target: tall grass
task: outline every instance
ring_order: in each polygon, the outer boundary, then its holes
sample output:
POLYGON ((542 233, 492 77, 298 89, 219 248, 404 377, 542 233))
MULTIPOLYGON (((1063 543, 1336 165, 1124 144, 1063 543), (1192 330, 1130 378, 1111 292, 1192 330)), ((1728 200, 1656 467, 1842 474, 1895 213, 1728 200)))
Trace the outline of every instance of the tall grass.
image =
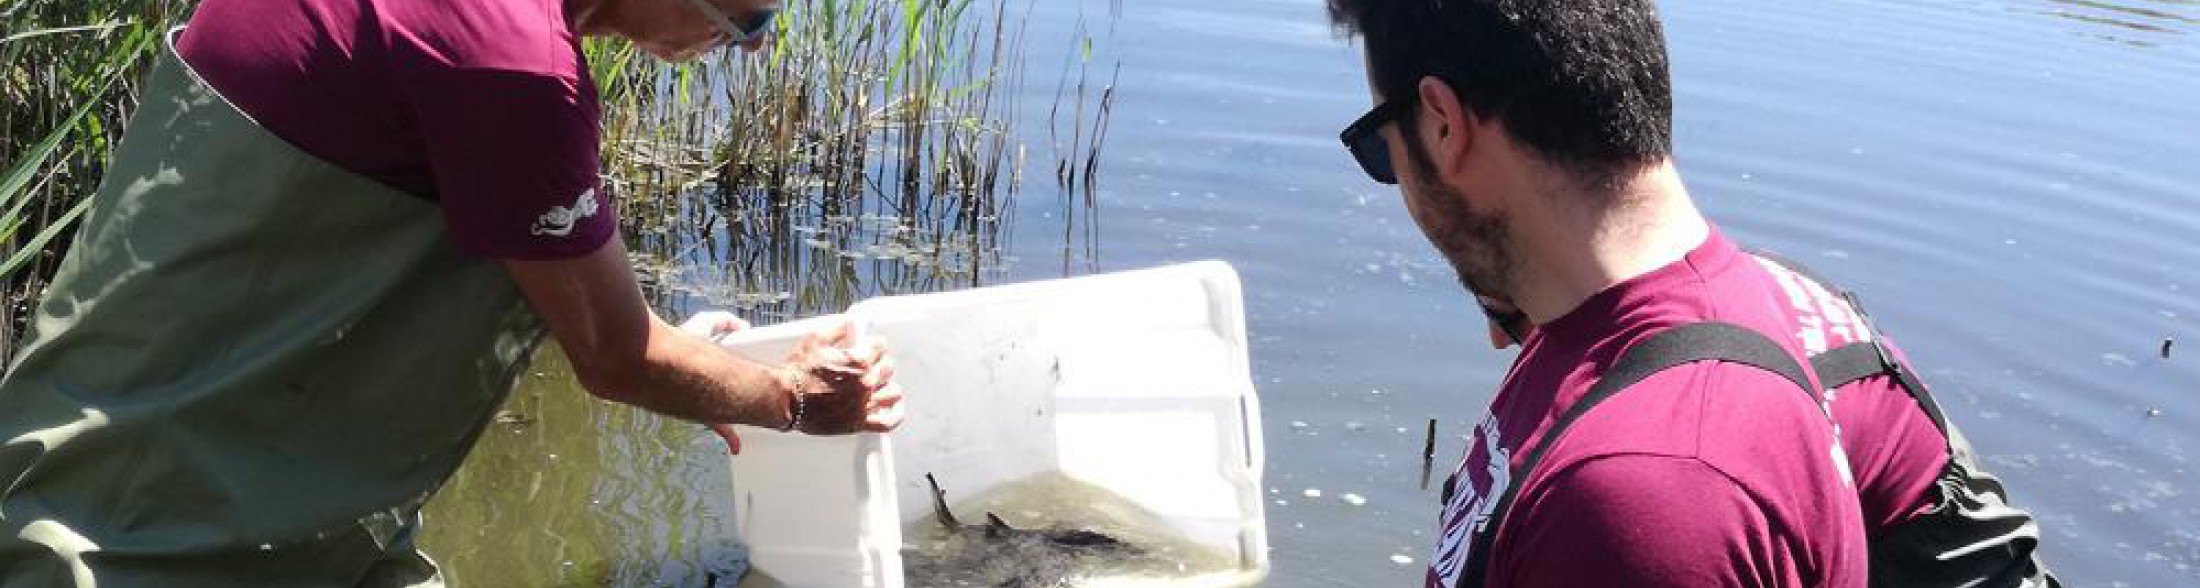
MULTIPOLYGON (((860 296, 976 285, 1006 270, 1006 248, 1029 151, 1015 132, 1019 111, 1011 93, 1023 80, 1022 8, 1003 0, 796 0, 788 2, 775 44, 763 55, 728 53, 705 65, 657 70, 616 83, 657 90, 623 94, 634 101, 606 123, 622 140, 610 177, 623 194, 687 194, 686 198, 630 198, 625 222, 664 299, 752 310, 766 320, 836 310, 860 296)), ((1085 167, 1098 156, 1097 144, 1086 149, 1054 149, 1051 156, 1085 167)), ((1077 128, 1105 129, 1105 112, 1078 110, 1077 128)), ((609 67, 621 60, 608 47, 594 62, 609 67)), ((1069 208, 1092 204, 1064 200, 1069 208)))
MULTIPOLYGON (((1056 187, 1066 203, 1063 231, 1062 270, 1065 274, 1076 270, 1076 262, 1082 258, 1088 271, 1097 269, 1099 261, 1098 236, 1100 225, 1097 215, 1099 165, 1116 102, 1116 81, 1120 78, 1121 63, 1115 64, 1105 85, 1096 86, 1093 77, 1093 35, 1087 28, 1089 22, 1081 18, 1076 29, 1080 43, 1078 53, 1069 57, 1056 88, 1054 102, 1048 117, 1049 136, 1057 150, 1054 167, 1056 187)), ((1121 0, 1110 0, 1110 35, 1121 14, 1121 0)))
MULTIPOLYGON (((1023 72, 1020 9, 1005 0, 787 0, 772 48, 758 56, 729 51, 705 64, 664 65, 617 41, 590 41, 586 48, 606 106, 604 159, 608 187, 619 196, 626 235, 646 283, 662 304, 739 307, 778 317, 835 309, 863 295, 976 285, 1001 272, 1028 150, 1013 133, 1018 108, 1008 96, 1023 72)), ((0 11, 0 135, 1 289, 0 364, 6 361, 22 333, 23 321, 65 249, 71 228, 136 100, 137 82, 163 31, 181 21, 193 0, 17 0, 0 11)), ((1083 66, 1061 78, 1078 89, 1068 118, 1057 107, 1049 123, 1072 131, 1068 147, 1053 150, 1057 170, 1074 168, 1088 183, 1096 166, 1113 84, 1089 111, 1083 66)), ((1081 202, 1065 189, 1079 182, 1063 176, 1065 216, 1092 204, 1089 182, 1081 202)))
POLYGON ((157 49, 159 36, 188 9, 189 2, 178 0, 13 0, 0 9, 0 106, 0 367, 9 361, 31 304, 55 270, 74 223, 99 179, 108 154, 135 105, 136 83, 157 49))

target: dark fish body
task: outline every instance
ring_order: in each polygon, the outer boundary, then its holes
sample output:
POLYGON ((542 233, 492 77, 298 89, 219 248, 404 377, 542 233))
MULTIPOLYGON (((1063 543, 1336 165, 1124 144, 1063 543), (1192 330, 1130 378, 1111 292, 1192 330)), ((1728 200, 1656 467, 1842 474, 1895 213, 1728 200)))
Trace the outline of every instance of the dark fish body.
POLYGON ((1075 586, 1075 581, 1089 576, 1096 570, 1154 563, 1147 551, 1110 535, 1092 530, 1068 528, 1019 529, 992 513, 987 513, 985 525, 963 525, 948 507, 936 480, 926 475, 933 492, 936 528, 918 530, 904 553, 904 581, 912 588, 963 587, 1010 588, 1053 588, 1075 586))

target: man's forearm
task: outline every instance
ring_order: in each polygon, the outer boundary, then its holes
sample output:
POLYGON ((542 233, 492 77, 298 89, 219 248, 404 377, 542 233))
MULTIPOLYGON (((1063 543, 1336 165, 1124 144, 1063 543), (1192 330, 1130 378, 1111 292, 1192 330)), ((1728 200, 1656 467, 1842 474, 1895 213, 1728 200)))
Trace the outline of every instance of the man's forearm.
POLYGON ((517 285, 563 347, 585 389, 597 396, 676 417, 714 424, 739 423, 781 428, 787 424, 792 375, 738 356, 698 336, 688 334, 660 320, 645 302, 620 239, 612 238, 597 250, 578 258, 543 261, 505 261, 506 266, 517 285))
POLYGON ((785 426, 790 419, 789 402, 794 381, 789 372, 735 354, 700 337, 689 335, 660 321, 652 321, 644 356, 634 365, 598 382, 583 381, 588 390, 601 397, 671 416, 699 422, 743 424, 776 428, 785 426))

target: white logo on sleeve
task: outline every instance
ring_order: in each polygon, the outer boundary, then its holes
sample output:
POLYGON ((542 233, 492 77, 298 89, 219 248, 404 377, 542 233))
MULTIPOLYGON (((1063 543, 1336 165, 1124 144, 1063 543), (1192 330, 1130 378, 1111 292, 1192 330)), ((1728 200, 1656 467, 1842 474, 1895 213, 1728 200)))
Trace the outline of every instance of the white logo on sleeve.
MULTIPOLYGON (((1815 280, 1800 274, 1775 261, 1753 256, 1784 290, 1791 305, 1797 328, 1796 334, 1806 353, 1813 356, 1824 353, 1829 349, 1853 342, 1871 341, 1873 335, 1852 305, 1815 280)), ((1838 395, 1838 388, 1827 388, 1820 396, 1820 408, 1832 424, 1833 438, 1830 454, 1834 465, 1846 486, 1855 487, 1855 478, 1840 437, 1842 426, 1836 419, 1833 407, 1838 395)))
POLYGON ((560 237, 567 237, 580 220, 596 215, 600 208, 594 188, 580 194, 571 206, 554 206, 537 218, 531 229, 531 233, 538 236, 545 235, 560 237))

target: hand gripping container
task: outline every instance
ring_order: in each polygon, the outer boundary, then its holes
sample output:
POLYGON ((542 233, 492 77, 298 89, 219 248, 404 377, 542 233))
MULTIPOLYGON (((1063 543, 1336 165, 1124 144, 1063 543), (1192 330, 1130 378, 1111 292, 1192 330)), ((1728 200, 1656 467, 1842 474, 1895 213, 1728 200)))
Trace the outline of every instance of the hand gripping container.
POLYGON ((742 426, 744 453, 732 459, 737 529, 750 549, 752 571, 743 586, 902 588, 901 528, 932 513, 925 473, 935 473, 958 496, 973 496, 994 485, 1053 471, 1113 492, 1156 514, 1186 540, 1239 558, 1241 577, 1257 580, 1269 569, 1262 484, 1264 458, 1258 401, 1250 378, 1242 297, 1236 273, 1223 262, 1203 262, 1155 269, 937 294, 877 298, 854 305, 846 313, 736 333, 720 342, 749 357, 775 363, 804 335, 840 320, 852 320, 866 333, 885 336, 898 360, 897 381, 907 394, 907 422, 893 434, 821 438, 742 426))

